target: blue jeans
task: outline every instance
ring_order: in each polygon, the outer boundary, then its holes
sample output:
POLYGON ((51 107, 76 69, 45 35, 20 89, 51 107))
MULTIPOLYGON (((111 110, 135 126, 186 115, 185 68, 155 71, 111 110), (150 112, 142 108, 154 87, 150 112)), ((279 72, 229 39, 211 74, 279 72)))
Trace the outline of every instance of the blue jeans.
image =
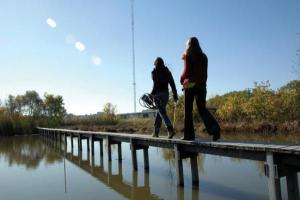
POLYGON ((155 133, 159 133, 161 128, 162 120, 163 120, 165 124, 168 129, 173 129, 173 126, 167 114, 166 107, 166 106, 168 102, 169 97, 169 93, 167 92, 161 92, 155 95, 160 100, 156 100, 155 102, 158 108, 158 112, 157 112, 154 125, 155 127, 155 133))

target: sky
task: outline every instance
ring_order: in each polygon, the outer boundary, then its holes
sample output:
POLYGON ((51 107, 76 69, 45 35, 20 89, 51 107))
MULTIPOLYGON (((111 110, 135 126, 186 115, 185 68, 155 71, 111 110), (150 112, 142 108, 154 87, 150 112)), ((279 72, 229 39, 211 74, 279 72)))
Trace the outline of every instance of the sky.
MULTIPOLYGON (((35 90, 42 96, 47 93, 63 96, 67 112, 75 114, 89 114, 101 111, 105 103, 110 102, 117 106, 118 113, 134 112, 133 95, 131 20, 131 0, 0 0, 0 98, 3 103, 9 94, 15 95, 23 94, 28 90, 35 90)), ((187 0, 134 0, 135 19, 135 39, 137 106, 138 112, 143 109, 138 103, 138 99, 143 93, 150 92, 152 88, 151 72, 153 68, 153 62, 157 56, 162 57, 174 76, 178 92, 182 94, 179 79, 183 66, 181 56, 185 48, 185 44, 189 37, 195 36, 199 39, 201 47, 208 57, 208 80, 207 84, 208 98, 231 91, 244 89, 253 87, 255 81, 259 82, 269 80, 273 89, 278 88, 292 80, 298 79, 292 70, 296 57, 296 51, 300 46, 300 12, 300 0, 187 0)))

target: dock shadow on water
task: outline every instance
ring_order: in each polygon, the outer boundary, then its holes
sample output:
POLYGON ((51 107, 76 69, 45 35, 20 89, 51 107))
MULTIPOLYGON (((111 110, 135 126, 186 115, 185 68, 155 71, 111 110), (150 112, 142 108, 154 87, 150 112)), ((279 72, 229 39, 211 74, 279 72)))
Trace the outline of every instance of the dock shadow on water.
MULTIPOLYGON (((192 186, 189 161, 182 163, 185 175, 185 187, 177 187, 174 157, 174 152, 171 150, 149 147, 150 171, 144 171, 142 154, 138 153, 138 171, 132 169, 130 149, 129 144, 122 144, 122 161, 118 161, 117 148, 112 148, 112 162, 107 161, 106 146, 104 142, 104 152, 102 156, 97 141, 94 146, 94 155, 87 149, 87 141, 83 141, 81 152, 74 137, 74 146, 70 144, 70 136, 66 146, 61 142, 37 136, 17 137, 0 138, 0 199, 72 199, 113 199, 141 199, 145 200, 168 199, 187 200, 206 199, 219 200, 236 199, 251 200, 269 199, 268 194, 267 180, 264 174, 263 162, 253 161, 201 154, 197 157, 200 182, 198 187, 192 186)), ((281 183, 283 197, 287 197, 285 185, 281 183)))

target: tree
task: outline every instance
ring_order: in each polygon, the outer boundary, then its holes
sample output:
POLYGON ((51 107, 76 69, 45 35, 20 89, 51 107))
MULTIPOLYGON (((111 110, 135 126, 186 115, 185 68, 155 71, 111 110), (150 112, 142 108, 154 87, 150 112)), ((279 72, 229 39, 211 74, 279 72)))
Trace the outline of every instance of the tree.
POLYGON ((24 110, 24 104, 25 106, 24 97, 23 95, 17 95, 15 98, 16 113, 19 114, 23 114, 24 110))
POLYGON ((62 121, 66 113, 66 111, 64 107, 63 97, 58 95, 59 96, 55 96, 50 94, 45 94, 44 107, 45 111, 45 115, 52 120, 53 120, 58 123, 62 121))
POLYGON ((30 116, 35 116, 33 117, 39 116, 42 114, 43 108, 43 102, 39 95, 36 91, 26 91, 26 92, 22 99, 25 110, 24 109, 25 113, 23 114, 26 114, 30 116))
POLYGON ((106 103, 103 108, 103 115, 104 119, 108 121, 109 122, 114 123, 116 120, 116 113, 117 111, 116 106, 110 103, 106 103))
POLYGON ((9 114, 12 115, 16 113, 16 108, 15 97, 13 95, 9 95, 7 100, 6 103, 6 107, 9 114))
POLYGON ((278 116, 284 120, 291 120, 300 119, 300 82, 299 80, 295 80, 290 82, 284 86, 280 88, 277 94, 277 98, 276 98, 278 106, 278 116))

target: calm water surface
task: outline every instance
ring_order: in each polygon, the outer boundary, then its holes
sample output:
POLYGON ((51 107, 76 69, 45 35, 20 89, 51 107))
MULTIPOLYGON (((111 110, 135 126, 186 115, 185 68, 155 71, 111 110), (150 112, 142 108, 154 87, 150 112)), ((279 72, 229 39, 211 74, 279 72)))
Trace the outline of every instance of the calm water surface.
MULTIPOLYGON (((124 199, 178 199, 227 200, 232 199, 253 200, 268 199, 267 181, 263 171, 263 162, 252 161, 200 154, 198 158, 200 185, 194 189, 191 184, 191 175, 189 162, 184 162, 185 188, 176 187, 176 176, 172 151, 158 148, 149 148, 150 169, 149 173, 144 173, 142 152, 138 152, 138 173, 132 170, 129 144, 123 143, 122 148, 123 161, 120 165, 117 159, 117 148, 113 148, 112 163, 107 162, 106 148, 104 148, 104 157, 100 158, 99 143, 95 142, 95 157, 89 156, 86 150, 86 142, 83 141, 83 152, 78 154, 76 138, 74 142, 73 154, 71 150, 70 141, 68 141, 67 154, 63 150, 63 146, 36 136, 18 136, 6 138, 0 138, 0 200, 28 200, 32 199, 43 200, 51 199, 62 200, 69 199, 76 200, 109 199, 113 200, 124 199)), ((284 199, 287 199, 285 179, 282 179, 282 191, 284 199)))

